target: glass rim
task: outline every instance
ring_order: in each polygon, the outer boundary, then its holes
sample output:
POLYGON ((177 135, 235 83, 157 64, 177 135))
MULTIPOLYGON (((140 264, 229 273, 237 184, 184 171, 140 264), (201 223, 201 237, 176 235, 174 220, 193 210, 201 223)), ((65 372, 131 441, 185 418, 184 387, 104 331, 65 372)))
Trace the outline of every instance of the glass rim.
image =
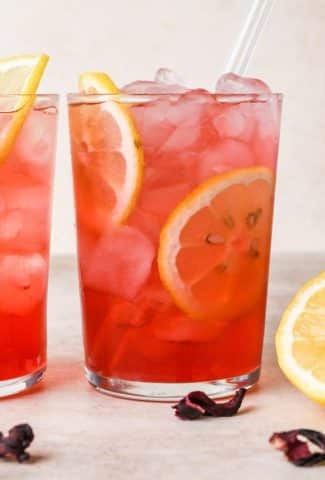
POLYGON ((47 110, 51 108, 55 108, 57 112, 60 100, 60 94, 36 94, 28 94, 0 93, 0 115, 7 114, 13 114, 27 107, 36 110, 47 110))
MULTIPOLYGON (((183 92, 164 92, 142 93, 138 92, 134 93, 125 93, 121 92, 115 93, 86 93, 70 92, 66 94, 66 97, 68 104, 93 103, 103 103, 105 100, 114 99, 121 101, 126 100, 135 102, 144 101, 148 101, 159 98, 166 98, 175 96, 180 97, 190 92, 191 90, 183 92)), ((239 101, 246 102, 264 102, 275 97, 281 102, 283 98, 283 94, 278 92, 264 93, 222 93, 207 91, 205 92, 226 103, 238 103, 239 101)))
POLYGON ((56 93, 47 93, 49 94, 43 93, 17 93, 11 92, 9 93, 0 93, 0 99, 3 98, 22 97, 35 97, 44 98, 48 97, 55 98, 59 98, 60 96, 60 94, 56 93))

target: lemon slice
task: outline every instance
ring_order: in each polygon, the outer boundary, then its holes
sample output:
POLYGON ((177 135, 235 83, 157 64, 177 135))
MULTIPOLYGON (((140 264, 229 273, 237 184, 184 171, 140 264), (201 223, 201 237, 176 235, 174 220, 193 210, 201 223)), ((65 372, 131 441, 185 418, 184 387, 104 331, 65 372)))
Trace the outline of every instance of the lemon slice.
MULTIPOLYGON (((142 184, 143 172, 143 152, 137 130, 129 108, 115 99, 104 98, 92 105, 88 104, 88 110, 82 115, 75 116, 71 114, 70 118, 74 135, 83 140, 87 147, 88 161, 88 167, 82 169, 79 178, 83 179, 84 186, 83 191, 88 191, 87 203, 96 209, 96 207, 106 210, 115 224, 123 223, 131 212, 135 204, 142 184), (101 188, 101 198, 98 198, 99 184, 101 188)), ((90 94, 94 93, 101 94, 117 94, 119 90, 109 76, 100 72, 83 73, 79 79, 79 87, 81 91, 90 94)))
POLYGON ((119 90, 113 81, 106 73, 100 72, 86 72, 88 73, 81 74, 79 78, 79 90, 87 94, 95 93, 96 94, 106 94, 108 93, 115 94, 119 93, 119 90))
MULTIPOLYGON (((0 95, 13 94, 35 94, 49 58, 45 53, 39 55, 27 55, 0 59, 0 95)), ((10 120, 2 130, 0 134, 0 164, 6 159, 30 109, 33 105, 34 99, 32 95, 30 96, 12 97, 9 108, 4 109, 13 113, 10 120)))
POLYGON ((276 336, 276 349, 279 366, 287 377, 295 386, 309 397, 319 403, 325 406, 325 271, 305 284, 298 292, 283 314, 276 336))
POLYGON ((271 170, 262 167, 235 170, 229 173, 218 175, 201 184, 184 199, 171 214, 162 230, 158 255, 158 263, 161 280, 172 296, 176 304, 191 317, 201 319, 216 319, 225 320, 243 315, 265 297, 267 279, 273 200, 274 179, 271 170))

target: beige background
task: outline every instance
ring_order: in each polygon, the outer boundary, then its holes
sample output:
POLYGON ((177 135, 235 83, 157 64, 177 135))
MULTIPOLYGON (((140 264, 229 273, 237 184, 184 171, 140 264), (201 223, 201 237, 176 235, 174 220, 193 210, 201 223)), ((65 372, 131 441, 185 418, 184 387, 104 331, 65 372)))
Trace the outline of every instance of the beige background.
MULTIPOLYGON (((0 0, 2 15, 0 57, 27 52, 46 51, 52 58, 41 91, 63 93, 76 89, 76 80, 79 72, 89 69, 106 69, 119 84, 138 78, 150 78, 158 66, 167 66, 177 69, 182 75, 199 86, 212 88, 222 65, 225 61, 251 2, 247 0, 55 0, 0 0)), ((324 57, 325 35, 325 0, 277 0, 271 20, 259 43, 248 73, 266 80, 272 88, 285 94, 274 238, 274 250, 300 250, 319 251, 323 248, 325 236, 325 174, 325 62, 324 57)), ((54 207, 53 248, 54 253, 74 252, 74 236, 70 165, 65 104, 62 98, 54 207)))

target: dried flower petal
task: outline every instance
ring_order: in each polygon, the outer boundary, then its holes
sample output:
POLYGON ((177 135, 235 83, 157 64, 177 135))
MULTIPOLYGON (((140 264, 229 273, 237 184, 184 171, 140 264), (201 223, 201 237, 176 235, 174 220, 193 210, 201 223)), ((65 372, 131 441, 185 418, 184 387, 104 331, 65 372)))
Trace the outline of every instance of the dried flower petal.
POLYGON ((325 461, 325 435, 320 432, 308 429, 295 429, 297 430, 286 431, 275 433, 272 435, 269 441, 275 448, 284 452, 290 462, 297 466, 311 466, 325 461))
POLYGON ((34 438, 34 434, 32 428, 27 424, 19 424, 10 429, 7 436, 4 436, 0 431, 0 457, 15 457, 19 462, 23 462, 29 459, 30 455, 25 451, 29 446, 32 442, 34 438))
POLYGON ((175 408, 175 413, 179 418, 184 419, 194 420, 204 416, 223 417, 232 416, 238 412, 247 389, 241 388, 235 394, 229 401, 222 403, 216 403, 211 399, 202 391, 197 391, 191 392, 171 408, 175 408))

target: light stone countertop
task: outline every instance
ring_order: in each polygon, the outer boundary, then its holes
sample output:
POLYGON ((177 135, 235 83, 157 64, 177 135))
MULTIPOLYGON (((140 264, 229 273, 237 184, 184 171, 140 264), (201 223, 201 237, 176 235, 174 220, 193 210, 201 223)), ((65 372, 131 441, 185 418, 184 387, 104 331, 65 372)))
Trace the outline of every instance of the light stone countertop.
POLYGON ((72 480, 76 479, 115 480, 125 479, 140 480, 179 480, 260 479, 264 480, 301 479, 311 480, 324 478, 325 467, 297 468, 288 463, 281 454, 268 446, 268 437, 275 431, 303 427, 325 431, 325 410, 307 399, 287 382, 276 365, 273 342, 274 330, 282 311, 297 288, 307 279, 325 269, 325 255, 302 255, 277 254, 273 256, 262 380, 258 387, 247 395, 240 413, 236 417, 211 419, 191 422, 181 421, 174 416, 169 404, 137 402, 114 398, 98 393, 86 383, 82 369, 82 347, 80 330, 80 313, 75 265, 73 259, 60 257, 53 260, 49 295, 49 356, 48 371, 44 381, 29 393, 1 400, 0 405, 1 420, 0 430, 5 431, 17 423, 28 422, 33 426, 36 437, 30 449, 34 459, 29 465, 0 460, 0 480, 72 480))

